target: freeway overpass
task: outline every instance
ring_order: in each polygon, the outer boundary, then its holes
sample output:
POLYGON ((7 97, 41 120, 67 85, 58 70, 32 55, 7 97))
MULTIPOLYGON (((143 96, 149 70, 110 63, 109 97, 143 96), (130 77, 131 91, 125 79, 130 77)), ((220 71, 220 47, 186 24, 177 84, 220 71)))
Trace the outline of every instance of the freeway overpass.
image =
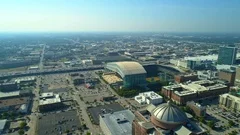
POLYGON ((55 74, 64 73, 75 72, 84 71, 99 70, 104 69, 104 66, 90 66, 92 67, 79 68, 63 69, 53 70, 37 71, 32 71, 15 73, 3 75, 0 76, 0 79, 5 79, 19 77, 33 76, 42 75, 55 74))

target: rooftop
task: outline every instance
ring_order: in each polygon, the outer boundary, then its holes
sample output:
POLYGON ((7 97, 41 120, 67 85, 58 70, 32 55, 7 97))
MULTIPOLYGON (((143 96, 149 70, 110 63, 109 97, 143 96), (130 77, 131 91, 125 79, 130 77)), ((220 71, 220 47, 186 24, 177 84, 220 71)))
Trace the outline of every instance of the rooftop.
POLYGON ((120 74, 122 78, 127 75, 140 74, 146 74, 146 72, 142 65, 137 62, 130 61, 126 61, 124 62, 112 62, 107 64, 106 68, 107 68, 116 72, 120 72, 118 73, 120 74))
POLYGON ((240 97, 239 97, 232 95, 228 94, 230 93, 225 93, 227 94, 223 94, 219 96, 226 98, 230 98, 234 100, 236 101, 234 102, 239 102, 240 104, 240 97))
POLYGON ((152 91, 150 91, 148 92, 139 93, 139 96, 143 96, 147 97, 151 99, 158 99, 163 97, 161 96, 156 93, 152 91))
POLYGON ((8 97, 19 96, 20 92, 20 91, 6 92, 1 92, 0 90, 0 98, 7 98, 8 97))
POLYGON ((0 120, 0 130, 3 130, 6 124, 7 120, 8 119, 2 119, 4 120, 0 120))
POLYGON ((129 110, 122 110, 124 111, 113 112, 115 113, 110 113, 102 115, 101 116, 102 119, 105 123, 112 134, 117 135, 131 135, 132 133, 132 122, 134 118, 134 114, 129 110))
POLYGON ((22 98, 17 97, 17 98, 6 99, 0 100, 0 108, 4 107, 13 106, 19 105, 26 104, 30 101, 30 97, 20 97, 22 98))
POLYGON ((48 92, 46 93, 41 93, 39 97, 41 99, 42 98, 46 98, 53 97, 54 96, 53 92, 48 92))
POLYGON ((45 98, 45 97, 39 100, 39 105, 44 105, 49 104, 60 103, 61 101, 59 94, 55 94, 51 97, 45 98))

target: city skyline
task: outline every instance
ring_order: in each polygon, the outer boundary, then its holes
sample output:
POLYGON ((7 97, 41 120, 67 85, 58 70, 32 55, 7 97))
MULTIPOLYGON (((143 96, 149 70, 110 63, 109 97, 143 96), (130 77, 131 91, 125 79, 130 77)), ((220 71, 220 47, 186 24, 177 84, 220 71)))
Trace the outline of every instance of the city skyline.
POLYGON ((53 0, 49 1, 45 0, 38 1, 22 0, 24 1, 10 0, 2 2, 0 6, 1 10, 0 14, 1 18, 0 27, 0 32, 199 32, 222 33, 239 33, 240 29, 240 18, 238 18, 240 2, 236 0, 229 1, 217 0, 212 0, 208 1, 204 0, 188 1, 164 0, 159 1, 149 0, 134 0, 130 1, 124 0, 103 0, 99 1, 95 0, 86 1, 80 0, 81 1, 53 0))

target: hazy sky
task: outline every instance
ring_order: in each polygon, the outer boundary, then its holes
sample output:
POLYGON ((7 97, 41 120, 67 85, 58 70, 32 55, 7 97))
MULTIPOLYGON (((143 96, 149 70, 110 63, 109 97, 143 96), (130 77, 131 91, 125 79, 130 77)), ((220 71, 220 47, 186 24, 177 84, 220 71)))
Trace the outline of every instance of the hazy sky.
POLYGON ((0 3, 0 32, 23 31, 139 31, 172 32, 240 32, 240 0, 2 0, 0 3))

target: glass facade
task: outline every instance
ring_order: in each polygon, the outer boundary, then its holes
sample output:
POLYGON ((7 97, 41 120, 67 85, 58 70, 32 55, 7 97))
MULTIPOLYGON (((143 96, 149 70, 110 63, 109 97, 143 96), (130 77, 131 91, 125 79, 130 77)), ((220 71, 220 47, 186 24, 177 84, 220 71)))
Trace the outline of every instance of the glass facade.
POLYGON ((137 74, 135 75, 128 75, 123 78, 123 81, 124 87, 128 87, 141 86, 146 86, 146 74, 137 74))
POLYGON ((235 64, 236 59, 237 49, 236 47, 220 47, 218 57, 218 64, 231 65, 235 64))

